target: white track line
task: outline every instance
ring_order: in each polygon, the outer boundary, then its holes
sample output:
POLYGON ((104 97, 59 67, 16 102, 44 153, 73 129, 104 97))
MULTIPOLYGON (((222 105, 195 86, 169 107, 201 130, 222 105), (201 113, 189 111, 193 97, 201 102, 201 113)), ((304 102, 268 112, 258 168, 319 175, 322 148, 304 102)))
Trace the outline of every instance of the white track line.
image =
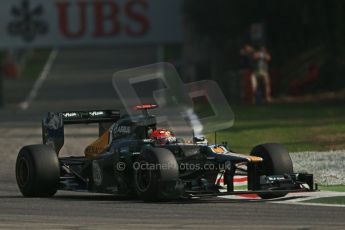
POLYGON ((332 204, 316 203, 311 203, 295 202, 273 202, 271 203, 287 204, 308 206, 317 206, 334 207, 338 207, 345 208, 345 205, 337 204, 332 204))
POLYGON ((27 110, 35 99, 37 95, 38 91, 42 86, 44 82, 47 78, 50 72, 52 66, 58 54, 58 49, 54 48, 51 52, 45 65, 40 75, 36 81, 34 85, 29 94, 23 102, 19 104, 20 109, 25 110, 27 110))
POLYGON ((276 200, 272 200, 272 203, 276 203, 295 204, 305 205, 322 206, 327 206, 332 207, 330 206, 339 207, 345 207, 345 205, 341 204, 336 204, 316 203, 318 202, 312 203, 303 203, 303 201, 314 200, 314 199, 323 198, 328 198, 340 196, 345 196, 345 192, 338 192, 324 191, 320 191, 318 192, 296 193, 292 193, 287 195, 286 197, 292 197, 290 198, 296 197, 296 199, 284 200, 286 201, 280 201, 279 198, 275 201, 276 200), (299 198, 301 197, 300 196, 306 196, 304 197, 299 198))
MULTIPOLYGON (((302 205, 320 206, 337 207, 341 207, 345 208, 345 205, 341 204, 334 204, 312 203, 303 203, 303 201, 311 200, 319 198, 326 198, 338 196, 345 196, 345 192, 335 192, 321 191, 319 192, 315 192, 295 193, 291 193, 282 198, 278 198, 270 200, 266 200, 266 202, 273 203, 285 204, 302 205), (291 198, 286 200, 285 201, 286 198, 291 198)), ((226 195, 224 196, 219 196, 220 198, 236 200, 249 200, 247 201, 256 200, 260 200, 260 198, 254 198, 232 195, 226 195)))

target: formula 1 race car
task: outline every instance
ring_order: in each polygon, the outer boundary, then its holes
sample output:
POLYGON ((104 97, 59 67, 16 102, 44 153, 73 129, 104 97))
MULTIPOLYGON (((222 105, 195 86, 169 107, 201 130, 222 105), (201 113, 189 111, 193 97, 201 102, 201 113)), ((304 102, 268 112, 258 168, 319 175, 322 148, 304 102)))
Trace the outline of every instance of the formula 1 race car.
POLYGON ((170 133, 167 142, 156 142, 163 139, 165 130, 158 129, 155 116, 149 114, 147 109, 153 109, 156 105, 142 105, 135 108, 143 111, 142 115, 135 116, 121 115, 119 110, 105 110, 97 111, 49 113, 42 123, 43 144, 26 146, 20 150, 16 163, 16 175, 17 183, 22 194, 27 197, 51 197, 59 190, 79 191, 120 195, 139 198, 145 201, 172 200, 173 199, 244 194, 256 194, 262 198, 267 199, 281 197, 290 192, 305 192, 314 190, 313 175, 306 173, 294 173, 291 159, 286 149, 278 144, 265 144, 254 147, 250 154, 241 154, 230 151, 226 143, 220 144, 208 144, 204 138, 194 138, 192 142, 187 143, 176 138, 170 133), (64 126, 72 124, 85 124, 88 123, 99 123, 99 138, 85 149, 85 156, 59 157, 59 153, 64 143, 64 126), (235 175, 248 175, 248 189, 244 191, 234 191, 234 179, 235 175), (152 138, 152 133, 158 133, 158 137, 152 138), (221 176, 223 183, 219 183, 221 176))

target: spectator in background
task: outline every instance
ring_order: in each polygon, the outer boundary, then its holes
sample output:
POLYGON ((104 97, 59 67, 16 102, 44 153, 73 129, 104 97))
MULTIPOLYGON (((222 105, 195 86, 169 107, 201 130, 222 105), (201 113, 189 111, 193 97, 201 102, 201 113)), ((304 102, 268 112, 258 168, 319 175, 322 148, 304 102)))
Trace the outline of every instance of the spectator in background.
MULTIPOLYGON (((270 102, 271 100, 271 89, 269 73, 269 63, 271 60, 271 56, 265 46, 260 46, 256 51, 255 49, 252 56, 254 63, 254 67, 253 72, 251 76, 251 80, 252 88, 255 96, 258 89, 259 82, 263 83, 264 89, 264 98, 266 102, 270 102)), ((252 99, 255 101, 255 98, 252 99)))
POLYGON ((247 71, 252 71, 253 67, 253 55, 255 50, 254 49, 251 45, 247 44, 240 50, 241 59, 240 64, 242 69, 246 70, 247 71))

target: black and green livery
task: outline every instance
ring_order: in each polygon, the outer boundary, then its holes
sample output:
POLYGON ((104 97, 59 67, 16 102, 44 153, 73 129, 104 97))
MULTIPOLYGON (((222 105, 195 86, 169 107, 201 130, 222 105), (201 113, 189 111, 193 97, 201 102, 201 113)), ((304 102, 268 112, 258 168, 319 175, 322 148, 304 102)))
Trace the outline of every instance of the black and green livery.
POLYGON ((177 142, 164 145, 156 145, 154 141, 149 138, 149 132, 157 128, 155 116, 149 115, 146 106, 142 115, 135 116, 121 115, 120 110, 108 110, 75 112, 50 113, 43 120, 42 126, 43 144, 26 146, 20 150, 16 164, 16 176, 19 189, 24 196, 35 197, 47 197, 52 196, 59 190, 81 191, 99 193, 106 193, 123 196, 138 197, 146 201, 169 200, 173 199, 254 193, 263 198, 275 198, 284 196, 290 192, 297 192, 314 191, 313 175, 305 173, 294 173, 291 159, 286 149, 278 144, 265 144, 254 147, 250 155, 233 153, 226 144, 208 144, 197 139, 191 143, 177 142), (94 157, 60 157, 59 153, 64 143, 64 125, 85 123, 99 123, 99 137, 107 133, 108 143, 104 150, 94 157), (234 191, 233 179, 235 175, 248 175, 248 191, 234 191), (225 185, 220 185, 218 178, 220 174, 223 179, 225 185))

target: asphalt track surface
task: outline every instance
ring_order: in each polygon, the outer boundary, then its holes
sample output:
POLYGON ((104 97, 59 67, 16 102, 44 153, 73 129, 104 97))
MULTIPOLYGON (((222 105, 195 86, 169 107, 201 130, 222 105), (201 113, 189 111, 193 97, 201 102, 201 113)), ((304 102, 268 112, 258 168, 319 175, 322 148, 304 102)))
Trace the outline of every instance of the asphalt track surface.
MULTIPOLYGON (((274 203, 260 200, 211 198, 163 203, 145 203, 138 200, 125 200, 109 195, 99 195, 68 192, 58 192, 54 198, 23 198, 17 188, 14 173, 14 168, 16 156, 19 150, 23 145, 41 143, 40 117, 48 110, 56 111, 61 110, 113 107, 116 103, 116 95, 110 84, 112 72, 122 68, 133 67, 127 64, 130 57, 126 52, 119 50, 109 50, 104 49, 74 52, 61 50, 48 80, 44 84, 38 95, 37 99, 28 111, 8 110, 0 110, 0 229, 154 229, 324 229, 344 229, 345 223, 345 208, 339 207, 310 206, 274 203), (101 61, 103 57, 113 60, 107 62, 101 61)), ((82 128, 78 127, 66 130, 67 141, 66 146, 62 154, 67 155, 74 153, 80 153, 84 145, 94 139, 97 129, 94 125, 82 128)), ((137 62, 131 62, 135 66, 154 62, 155 54, 144 50, 141 58, 137 53, 137 62)))

